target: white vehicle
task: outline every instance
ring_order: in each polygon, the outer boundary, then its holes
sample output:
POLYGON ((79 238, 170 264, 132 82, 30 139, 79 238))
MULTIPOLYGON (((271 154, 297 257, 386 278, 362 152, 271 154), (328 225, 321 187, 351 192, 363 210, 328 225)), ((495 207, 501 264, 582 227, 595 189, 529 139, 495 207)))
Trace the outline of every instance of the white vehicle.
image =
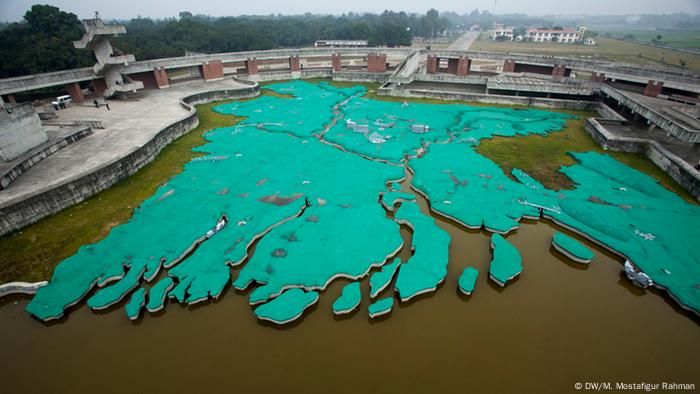
POLYGON ((71 98, 70 95, 64 95, 56 98, 56 100, 51 103, 55 106, 60 106, 61 103, 66 104, 70 103, 71 102, 71 98))

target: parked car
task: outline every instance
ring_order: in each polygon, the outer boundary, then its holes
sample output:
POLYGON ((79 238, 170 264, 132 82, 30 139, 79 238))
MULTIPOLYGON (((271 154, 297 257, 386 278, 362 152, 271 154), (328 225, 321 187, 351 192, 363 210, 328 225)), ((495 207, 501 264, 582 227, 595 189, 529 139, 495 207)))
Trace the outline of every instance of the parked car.
POLYGON ((56 106, 60 106, 61 103, 66 104, 70 103, 71 101, 71 96, 69 95, 65 95, 57 97, 55 101, 52 101, 52 105, 56 106))

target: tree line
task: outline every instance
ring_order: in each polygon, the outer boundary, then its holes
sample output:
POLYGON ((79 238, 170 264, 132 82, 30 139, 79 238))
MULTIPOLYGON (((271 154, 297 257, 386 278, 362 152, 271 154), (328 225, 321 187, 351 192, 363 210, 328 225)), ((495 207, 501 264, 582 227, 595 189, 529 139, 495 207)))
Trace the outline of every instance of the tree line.
MULTIPOLYGON (((133 54, 140 60, 182 56, 188 51, 206 53, 227 52, 308 46, 320 39, 366 39, 370 46, 409 46, 413 36, 431 37, 443 34, 451 25, 450 21, 443 17, 434 9, 423 15, 386 11, 380 14, 344 14, 339 16, 306 14, 295 16, 270 15, 266 16, 213 17, 182 12, 178 18, 154 19, 138 17, 127 21, 105 21, 124 24, 128 34, 112 39, 112 44, 123 52, 133 54)), ((87 51, 73 49, 72 41, 80 39, 84 32, 81 22, 76 15, 48 5, 33 5, 21 21, 0 27, 0 78, 67 69, 92 65, 95 61, 87 51)))

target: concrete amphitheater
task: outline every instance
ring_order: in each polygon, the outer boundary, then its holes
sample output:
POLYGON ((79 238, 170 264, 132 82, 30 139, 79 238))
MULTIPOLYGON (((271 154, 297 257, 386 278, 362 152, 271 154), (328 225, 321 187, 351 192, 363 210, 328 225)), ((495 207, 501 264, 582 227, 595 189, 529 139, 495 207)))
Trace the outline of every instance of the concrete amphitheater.
POLYGON ((379 82, 378 95, 470 101, 491 104, 520 105, 596 112, 597 116, 585 119, 585 129, 605 149, 644 153, 692 195, 700 200, 700 174, 696 168, 700 157, 700 124, 699 115, 700 75, 684 69, 670 67, 660 68, 578 58, 446 49, 378 48, 305 48, 207 54, 136 62, 132 55, 99 57, 100 37, 124 32, 117 26, 105 26, 93 20, 85 25, 88 33, 76 46, 94 50, 98 61, 94 67, 0 79, 3 114, 10 121, 38 115, 46 135, 26 151, 0 163, 0 235, 13 232, 104 190, 137 171, 155 158, 163 147, 199 124, 194 105, 217 100, 258 96, 261 81, 322 78, 338 81, 379 82), (30 110, 27 103, 16 103, 15 94, 41 89, 64 86, 73 103, 64 110, 56 111, 49 105, 30 110), (110 110, 102 109, 103 97, 115 95, 122 99, 109 100, 110 110))

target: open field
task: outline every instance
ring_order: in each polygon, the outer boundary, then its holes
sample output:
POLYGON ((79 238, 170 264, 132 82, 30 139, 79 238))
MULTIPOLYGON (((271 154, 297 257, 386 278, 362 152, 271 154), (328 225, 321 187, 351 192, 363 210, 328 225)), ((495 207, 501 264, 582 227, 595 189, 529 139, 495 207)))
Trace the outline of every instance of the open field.
MULTIPOLYGON (((198 155, 191 149, 205 143, 202 133, 212 129, 231 125, 242 119, 215 113, 211 108, 221 103, 217 102, 197 106, 200 123, 198 127, 167 146, 155 160, 127 179, 81 203, 46 218, 13 234, 0 238, 0 283, 19 280, 24 281, 48 280, 58 263, 76 252, 81 245, 94 243, 105 237, 113 227, 129 220, 135 208, 154 193, 157 188, 183 169, 184 164, 198 155)), ((561 111, 577 115, 581 118, 569 121, 566 130, 545 137, 535 136, 506 138, 500 137, 482 142, 477 151, 495 161, 507 173, 514 167, 524 170, 547 186, 556 189, 573 187, 569 179, 557 171, 560 166, 574 164, 574 159, 565 153, 571 151, 603 151, 583 129, 583 117, 592 115, 584 112, 561 111)), ((693 198, 654 164, 643 155, 609 152, 616 159, 653 177, 666 187, 682 196, 687 201, 694 202, 693 198)), ((401 97, 389 97, 375 95, 379 84, 363 84, 352 82, 332 82, 339 87, 362 85, 368 89, 367 97, 380 100, 417 102, 438 104, 446 102, 436 99, 408 99, 401 97)), ((462 103, 472 105, 486 105, 475 103, 462 103)), ((261 94, 271 94, 266 90, 261 94)))
POLYGON ((599 36, 595 38, 597 44, 593 46, 547 43, 538 43, 507 41, 499 42, 488 39, 487 35, 483 33, 478 40, 473 43, 470 49, 478 51, 489 51, 550 54, 619 61, 638 64, 669 65, 680 66, 681 60, 686 61, 686 67, 692 70, 700 71, 700 56, 667 49, 663 49, 599 36))
POLYGON ((608 34, 614 38, 623 38, 627 35, 631 35, 637 40, 651 43, 652 39, 656 39, 658 35, 662 35, 661 40, 662 44, 678 48, 689 49, 700 49, 700 30, 684 30, 656 29, 606 29, 604 30, 597 30, 600 35, 607 36, 608 34))

